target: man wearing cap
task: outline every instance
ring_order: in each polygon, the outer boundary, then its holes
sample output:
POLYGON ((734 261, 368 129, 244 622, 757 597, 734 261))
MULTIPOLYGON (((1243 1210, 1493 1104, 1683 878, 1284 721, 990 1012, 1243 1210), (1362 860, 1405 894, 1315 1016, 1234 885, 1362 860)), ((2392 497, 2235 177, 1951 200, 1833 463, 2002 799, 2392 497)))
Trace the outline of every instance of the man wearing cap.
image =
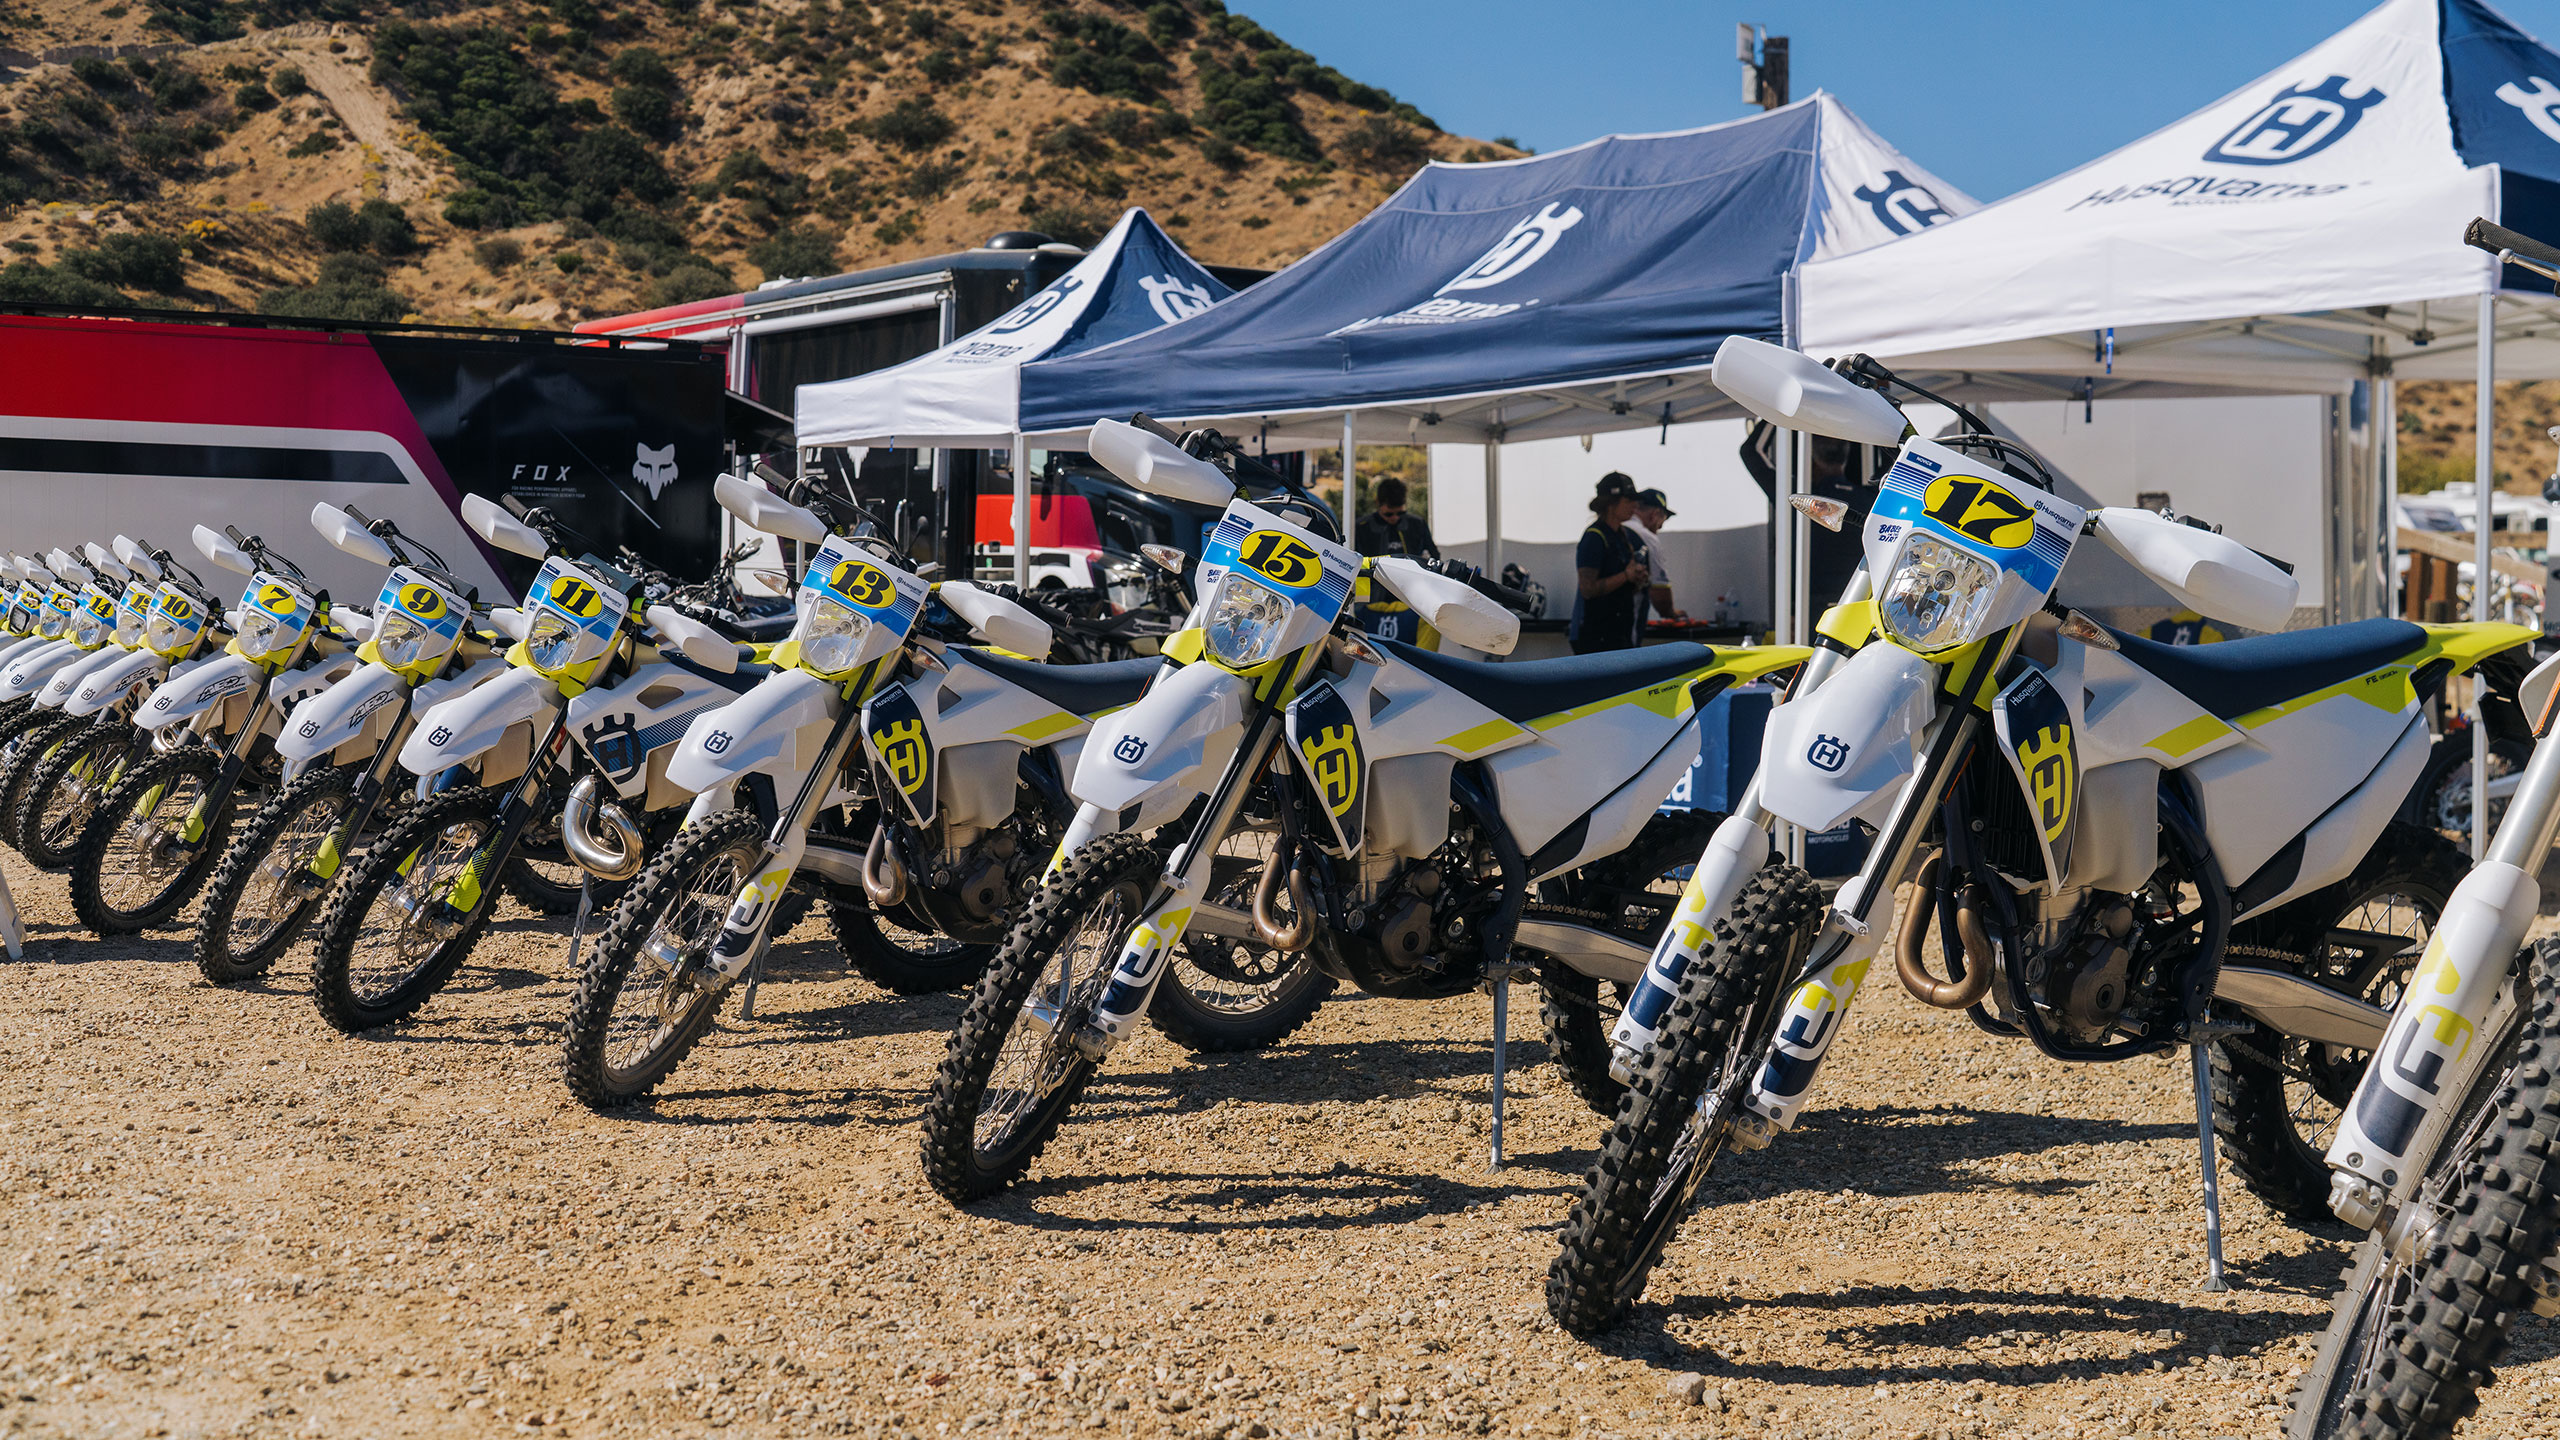
POLYGON ((1645 546, 1652 577, 1649 598, 1652 615, 1666 619, 1687 619, 1686 614, 1675 606, 1669 577, 1664 567, 1660 531, 1675 512, 1669 508, 1663 491, 1658 488, 1645 488, 1638 493, 1636 515, 1626 525, 1645 546))
POLYGON ((1568 635, 1572 650, 1578 654, 1633 648, 1637 642, 1647 591, 1650 585, 1649 550, 1629 524, 1637 509, 1637 488, 1630 476, 1614 471, 1600 477, 1589 505, 1594 521, 1581 535, 1576 552, 1577 595, 1568 635))
MULTIPOLYGON (((1425 522, 1408 510, 1409 489, 1401 479, 1391 476, 1380 479, 1373 488, 1374 511, 1358 520, 1354 532, 1355 549, 1363 556, 1403 555, 1419 560, 1439 560, 1440 554, 1425 522)), ((1371 600, 1358 608, 1363 630, 1412 643, 1418 639, 1418 622, 1407 605, 1382 586, 1374 586, 1371 600)))

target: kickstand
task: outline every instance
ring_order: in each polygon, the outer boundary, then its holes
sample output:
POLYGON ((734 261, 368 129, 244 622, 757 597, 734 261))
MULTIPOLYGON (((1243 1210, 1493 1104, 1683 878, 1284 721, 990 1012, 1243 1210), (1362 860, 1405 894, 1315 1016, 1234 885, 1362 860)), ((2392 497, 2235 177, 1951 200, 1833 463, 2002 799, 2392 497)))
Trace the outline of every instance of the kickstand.
POLYGON ((745 987, 741 1002, 740 1017, 742 1021, 754 1020, 754 1010, 764 959, 772 938, 768 935, 759 940, 756 952, 747 971, 745 987))
POLYGON ((584 929, 592 914, 592 879, 582 873, 579 900, 573 921, 572 941, 568 953, 567 970, 574 981, 580 974, 579 958, 584 938, 584 929))
POLYGON ((1509 977, 1498 972, 1490 983, 1493 1008, 1493 1050, 1489 1169, 1498 1171, 1504 1162, 1503 1129, 1507 1033, 1507 1005, 1509 977))
POLYGON ((2219 1205, 2216 1142, 2208 1042, 2199 1041, 2191 1045, 2206 1228, 2207 1274, 2202 1288, 2208 1292, 2224 1292, 2230 1288, 2225 1280, 2219 1205))

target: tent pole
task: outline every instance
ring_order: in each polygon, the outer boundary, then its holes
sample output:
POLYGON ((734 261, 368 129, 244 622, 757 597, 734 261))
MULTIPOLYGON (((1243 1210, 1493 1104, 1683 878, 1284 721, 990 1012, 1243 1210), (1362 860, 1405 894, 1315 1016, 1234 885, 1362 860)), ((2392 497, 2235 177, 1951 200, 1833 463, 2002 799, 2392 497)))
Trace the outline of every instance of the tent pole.
POLYGON ((1340 506, 1340 523, 1345 540, 1350 539, 1357 509, 1356 472, 1356 410, 1343 413, 1341 450, 1342 494, 1340 506))
MULTIPOLYGON (((2489 618, 2492 581, 2492 543, 2494 476, 2496 274, 2479 298, 2475 428, 2475 571, 2473 591, 2473 620, 2485 622, 2489 618)), ((2475 679, 2470 706, 2473 756, 2472 766, 2470 847, 2475 863, 2485 854, 2488 735, 2475 679)))
POLYGON ((2397 468, 2397 413, 2396 380, 2386 372, 2375 381, 2371 411, 2376 431, 2373 437, 2373 484, 2376 509, 2372 524, 2373 550, 2366 569, 2368 583, 2376 587, 2376 596, 2368 616, 2389 616, 2399 609, 2394 589, 2395 507, 2397 468))
POLYGON ((1503 428, 1498 421, 1487 430, 1485 444, 1485 495, 1486 553, 1485 574, 1497 580, 1501 577, 1503 562, 1503 542, 1501 500, 1501 449, 1503 428))
POLYGON ((1027 442, 1018 430, 1013 437, 1011 451, 1012 483, 1012 524, 1014 539, 1014 584, 1027 591, 1030 587, 1030 544, 1028 536, 1030 482, 1027 470, 1027 442))

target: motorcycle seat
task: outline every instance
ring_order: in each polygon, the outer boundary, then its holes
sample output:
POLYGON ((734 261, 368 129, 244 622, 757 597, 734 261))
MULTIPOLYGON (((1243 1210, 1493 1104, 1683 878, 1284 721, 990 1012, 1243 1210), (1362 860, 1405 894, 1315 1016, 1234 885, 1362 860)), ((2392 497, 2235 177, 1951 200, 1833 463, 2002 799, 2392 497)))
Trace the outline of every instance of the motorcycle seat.
POLYGON ((1365 640, 1507 719, 1526 725, 1532 720, 1643 689, 1713 664, 1713 649, 1691 641, 1533 661, 1493 663, 1440 654, 1405 642, 1372 635, 1365 640))
POLYGON ((1016 658, 976 647, 953 647, 948 653, 1041 697, 1059 709, 1084 717, 1134 704, 1162 663, 1158 659, 1141 657, 1123 661, 1060 665, 1016 658))
POLYGON ((2382 618, 2201 645, 2175 646, 2112 629, 2124 658, 2183 694, 2216 717, 2226 720, 2288 701, 2366 673, 2425 646, 2427 637, 2421 626, 2404 620, 2382 618))

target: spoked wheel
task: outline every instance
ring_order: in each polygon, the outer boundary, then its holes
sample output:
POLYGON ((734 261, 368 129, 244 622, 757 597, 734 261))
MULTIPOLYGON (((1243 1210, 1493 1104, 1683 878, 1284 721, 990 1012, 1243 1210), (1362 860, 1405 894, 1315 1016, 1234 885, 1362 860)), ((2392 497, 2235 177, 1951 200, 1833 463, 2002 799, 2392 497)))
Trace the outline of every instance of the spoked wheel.
POLYGON ((763 852, 763 832, 752 813, 731 810, 686 830, 646 868, 618 907, 586 961, 568 1023, 562 1058, 563 1081, 581 1102, 596 1110, 620 1109, 645 1097, 668 1075, 709 1028, 731 983, 708 963, 731 903, 752 879, 763 852))
MULTIPOLYGON (((1620 933, 1653 945, 1677 904, 1686 880, 1724 816, 1709 810, 1661 812, 1651 818, 1628 848, 1583 868, 1565 886, 1567 901, 1583 909, 1601 911, 1620 933)), ((1539 967, 1541 1017, 1551 1057, 1579 1096, 1602 1117, 1613 1116, 1626 1087, 1611 1075, 1612 1031, 1632 986, 1604 983, 1551 960, 1539 967)))
MULTIPOLYGON (((2452 891, 2470 867, 2466 855, 2442 837, 2413 825, 2393 824, 2347 879, 2291 902, 2241 927, 2234 937, 2233 964, 2273 965, 2287 961, 2251 956, 2252 945, 2264 946, 2276 956, 2299 957, 2306 977, 2387 1010, 2394 1008, 2452 891)), ((2223 1157, 2251 1192, 2295 1221, 2329 1223, 2327 1151, 2342 1111, 2362 1079, 2370 1055, 2364 1051, 2296 1039, 2263 1029, 2212 1047, 2216 1130, 2223 1157)))
POLYGON ((898 996, 943 993, 963 988, 983 974, 997 947, 990 943, 962 941, 935 930, 912 928, 903 918, 882 914, 858 896, 828 899, 828 919, 847 964, 866 979, 898 996))
POLYGON ((292 944, 320 909, 324 893, 347 856, 322 850, 345 819, 352 802, 353 775, 347 769, 325 768, 300 777, 260 808, 244 824, 212 874, 197 924, 194 957, 205 978, 218 985, 240 984, 263 975, 292 944))
POLYGON ((151 753, 146 735, 120 719, 78 730, 51 747, 29 772, 16 813, 16 830, 22 855, 40 869, 58 872, 70 867, 78 840, 103 798, 132 766, 147 759, 151 753))
MULTIPOLYGON (((2448 742, 2441 739, 2434 747, 2402 815, 2467 847, 2472 816, 2472 749, 2467 737, 2448 742)), ((2521 771, 2530 760, 2533 746, 2521 740, 2491 739, 2486 768, 2492 783, 2521 771)), ((2494 793, 2489 805, 2489 833, 2494 835, 2509 802, 2494 793)))
MULTIPOLYGON (((561 841, 556 817, 547 817, 528 827, 504 873, 504 885, 509 894, 538 913, 555 917, 575 914, 580 901, 580 889, 591 878, 568 854, 561 841)), ((596 881, 592 905, 599 910, 619 899, 627 885, 596 881)))
POLYGON ((1074 1038, 1093 1013, 1121 949, 1163 876, 1163 858, 1138 836, 1114 835, 1094 840, 1048 880, 1004 941, 953 1033, 925 1111, 922 1161, 929 1183, 953 1204, 967 1204, 1015 1184, 1044 1148, 1099 1068, 1074 1045, 1074 1038))
POLYGON ((2422 1177, 2400 1213, 2360 1244, 2316 1359, 2295 1390, 2286 1433, 2290 1440, 2442 1440, 2474 1412, 2517 1319, 2534 1304, 2534 1281, 2560 1233, 2560 1006, 2560 948, 2547 942, 2530 950, 2514 981, 2513 1006, 2499 1008, 2479 1039, 2486 1057, 2464 1093, 2445 1095, 2452 1108, 2427 1122, 2441 1125, 2431 1146, 2421 1131, 2422 1177))
POLYGON ((388 833, 340 880, 328 903, 314 951, 314 1001, 325 1021, 342 1032, 359 1033, 409 1017, 449 981, 482 933, 495 906, 488 879, 502 858, 489 852, 502 795, 492 789, 452 790, 426 803, 388 833))
POLYGON ((1561 1325, 1581 1335, 1613 1326, 1643 1293, 1646 1280, 1724 1145, 1784 1007, 1783 983, 1805 956, 1820 924, 1822 894, 1812 878, 1790 866, 1774 866, 1757 873, 1737 898, 1731 915, 1717 920, 1714 947, 1685 973, 1660 1038, 1644 1052, 1581 1198, 1565 1223, 1546 1287, 1547 1308, 1561 1325))
POLYGON ((231 808, 229 795, 212 804, 221 761, 211 750, 199 747, 155 758, 133 768, 99 803, 76 844, 70 872, 71 899, 81 921, 101 937, 132 934, 172 919, 202 885, 227 842, 231 808))
POLYGON ((0 841, 23 853, 24 847, 18 826, 19 807, 27 783, 40 764, 57 752, 64 741, 87 723, 50 708, 31 708, 12 725, 0 726, 0 841))
MULTIPOLYGON (((1285 954, 1253 941, 1192 931, 1176 946, 1167 971, 1149 1005, 1149 1020, 1161 1034, 1196 1054, 1254 1051, 1275 1044, 1306 1023, 1334 989, 1334 982, 1302 955, 1285 954)), ((1270 836, 1247 832, 1228 836, 1213 867, 1211 900, 1227 910, 1250 912, 1262 865, 1269 863, 1270 836)))

